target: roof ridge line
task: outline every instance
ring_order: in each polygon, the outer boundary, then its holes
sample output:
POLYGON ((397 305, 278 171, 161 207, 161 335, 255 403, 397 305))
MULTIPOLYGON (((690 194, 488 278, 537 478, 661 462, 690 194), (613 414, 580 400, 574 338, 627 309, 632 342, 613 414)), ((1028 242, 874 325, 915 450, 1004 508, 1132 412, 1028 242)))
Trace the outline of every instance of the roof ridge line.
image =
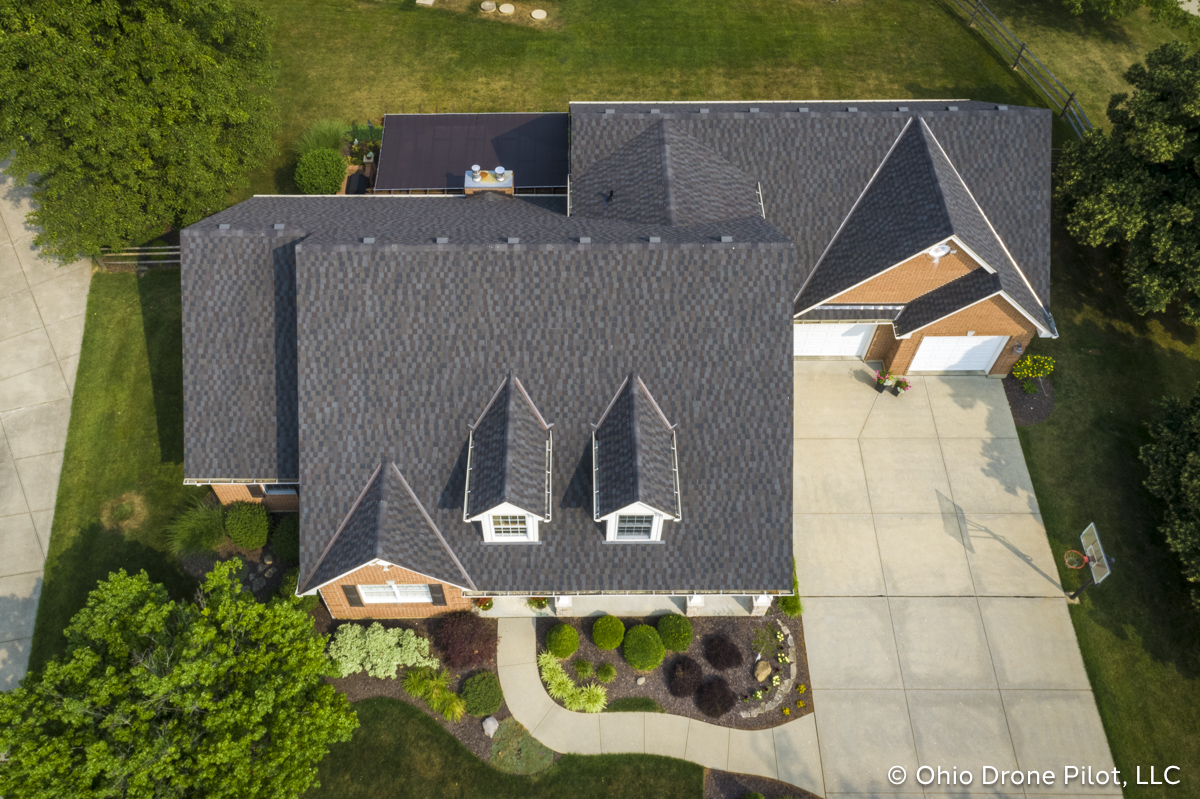
POLYGON ((304 582, 307 583, 317 572, 343 530, 356 511, 368 491, 381 471, 384 462, 381 460, 362 489, 346 515, 317 560, 307 578, 304 582))
MULTIPOLYGON (((937 145, 936 138, 922 117, 916 115, 924 146, 921 151, 926 157, 929 169, 933 177, 937 190, 937 195, 946 225, 953 234, 957 235, 947 199, 945 189, 942 185, 942 181, 930 150, 930 139, 937 145)), ((957 171, 946 155, 947 160, 957 176, 957 171)))
POLYGON ((675 203, 675 193, 673 189, 674 174, 671 165, 671 158, 670 145, 667 141, 666 121, 659 120, 656 124, 659 133, 660 147, 663 169, 663 177, 665 196, 665 203, 668 225, 677 226, 677 209, 675 203))
POLYGON ((458 568, 460 572, 472 590, 478 590, 476 585, 431 518, 413 491, 395 462, 391 460, 390 464, 405 489, 416 505, 420 513, 436 536, 449 556, 458 568))

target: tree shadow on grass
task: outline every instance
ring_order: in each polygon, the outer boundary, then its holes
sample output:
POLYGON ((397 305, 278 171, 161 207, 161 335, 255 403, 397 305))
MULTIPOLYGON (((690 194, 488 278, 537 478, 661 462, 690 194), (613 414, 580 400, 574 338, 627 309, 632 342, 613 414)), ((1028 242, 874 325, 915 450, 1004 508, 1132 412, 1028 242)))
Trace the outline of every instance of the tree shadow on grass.
POLYGON ((86 603, 89 593, 112 573, 122 569, 131 574, 145 570, 152 582, 164 584, 173 600, 191 600, 198 585, 195 579, 188 575, 170 555, 104 527, 96 520, 76 535, 70 547, 56 556, 54 563, 47 563, 46 580, 41 590, 36 627, 29 665, 30 671, 41 669, 49 659, 62 654, 65 650, 66 640, 62 633, 72 618, 86 603))
POLYGON ((153 394, 160 453, 163 462, 181 463, 184 455, 183 434, 182 323, 180 270, 176 267, 152 270, 137 280, 138 291, 153 394))

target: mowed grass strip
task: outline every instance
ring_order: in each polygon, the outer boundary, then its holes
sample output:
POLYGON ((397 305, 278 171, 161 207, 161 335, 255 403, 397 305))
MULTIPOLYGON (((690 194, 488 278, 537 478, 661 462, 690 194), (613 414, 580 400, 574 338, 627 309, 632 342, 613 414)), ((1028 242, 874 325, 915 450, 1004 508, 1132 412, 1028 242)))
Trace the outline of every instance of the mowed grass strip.
POLYGON ((1116 764, 1128 782, 1125 797, 1175 799, 1200 796, 1200 621, 1191 606, 1178 561, 1158 531, 1155 502, 1141 485, 1146 475, 1137 451, 1148 439, 1145 423, 1157 414, 1154 402, 1167 393, 1190 399, 1200 381, 1200 331, 1165 316, 1138 317, 1129 310, 1107 254, 1075 246, 1060 228, 1054 238, 1053 310, 1061 336, 1057 341, 1037 339, 1030 351, 1054 357, 1056 406, 1050 420, 1018 431, 1065 588, 1074 590, 1083 574, 1066 568, 1061 560, 1066 549, 1080 549, 1079 534, 1094 521, 1109 555, 1116 558, 1111 578, 1085 592, 1080 604, 1069 609, 1116 764), (1177 786, 1136 785, 1136 767, 1147 782, 1152 764, 1160 781, 1163 765, 1179 765, 1183 782, 1177 786))
POLYGON ((162 528, 186 497, 206 491, 183 486, 181 299, 179 269, 154 270, 141 279, 132 274, 95 273, 92 280, 69 427, 29 666, 39 670, 47 659, 64 651, 63 630, 99 580, 122 568, 131 573, 143 569, 179 597, 190 596, 195 583, 162 548, 162 528))
POLYGON ((281 155, 254 175, 254 189, 257 193, 292 192, 290 145, 316 119, 377 120, 385 111, 566 111, 569 100, 706 100, 968 98, 1011 104, 1042 105, 1041 101, 949 6, 927 0, 891 0, 884 4, 858 0, 557 0, 518 3, 513 17, 479 11, 478 2, 436 0, 433 8, 417 6, 413 0, 262 0, 263 7, 277 22, 275 55, 281 65, 276 92, 282 118, 281 155), (523 22, 534 7, 546 9, 550 23, 541 28, 523 22))
POLYGON ((425 799, 432 796, 441 799, 604 799, 700 799, 703 794, 703 767, 680 760, 650 755, 610 755, 590 756, 564 755, 546 771, 532 776, 517 776, 498 771, 477 758, 422 711, 406 703, 386 698, 375 698, 353 704, 361 725, 350 742, 334 745, 319 767, 320 786, 307 792, 304 799, 425 799))

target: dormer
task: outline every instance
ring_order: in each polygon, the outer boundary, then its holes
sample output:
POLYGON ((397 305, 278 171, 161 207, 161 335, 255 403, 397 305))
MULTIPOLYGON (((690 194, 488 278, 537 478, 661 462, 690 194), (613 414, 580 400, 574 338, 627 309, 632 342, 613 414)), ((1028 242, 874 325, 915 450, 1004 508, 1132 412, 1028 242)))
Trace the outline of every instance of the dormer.
POLYGON ((651 543, 662 541, 663 522, 681 520, 677 446, 675 431, 641 379, 634 374, 625 379, 593 430, 594 521, 605 524, 606 541, 612 543, 651 543))
POLYGON ((510 374, 501 383, 470 432, 464 502, 464 521, 481 523, 485 543, 536 543, 539 539, 539 523, 551 521, 551 475, 553 439, 551 430, 533 403, 519 379, 510 374))

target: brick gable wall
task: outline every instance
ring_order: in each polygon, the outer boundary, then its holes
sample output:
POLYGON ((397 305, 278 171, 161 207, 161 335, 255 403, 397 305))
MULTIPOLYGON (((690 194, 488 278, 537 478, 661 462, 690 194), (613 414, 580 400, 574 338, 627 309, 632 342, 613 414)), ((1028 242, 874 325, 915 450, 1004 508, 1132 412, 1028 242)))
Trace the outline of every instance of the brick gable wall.
POLYGON ((382 566, 364 566, 323 587, 318 591, 334 619, 383 619, 422 618, 452 611, 472 608, 471 600, 463 597, 461 589, 395 566, 386 569, 382 566), (389 580, 399 584, 413 584, 442 585, 446 600, 446 606, 423 603, 369 604, 360 607, 351 607, 341 586, 374 585, 386 584, 389 580))
POLYGON ((832 304, 899 304, 906 303, 972 271, 982 266, 955 244, 956 252, 943 257, 935 264, 931 257, 923 253, 827 301, 832 304))
POLYGON ((922 341, 925 336, 965 336, 971 330, 978 336, 1008 336, 1009 340, 989 372, 993 375, 1006 375, 1019 356, 1012 352, 1012 345, 1019 341, 1026 350, 1036 332, 1032 323, 1003 298, 994 297, 945 318, 915 333, 908 339, 896 340, 890 325, 881 325, 871 345, 871 353, 879 352, 886 368, 894 374, 902 375, 906 373, 922 341))

